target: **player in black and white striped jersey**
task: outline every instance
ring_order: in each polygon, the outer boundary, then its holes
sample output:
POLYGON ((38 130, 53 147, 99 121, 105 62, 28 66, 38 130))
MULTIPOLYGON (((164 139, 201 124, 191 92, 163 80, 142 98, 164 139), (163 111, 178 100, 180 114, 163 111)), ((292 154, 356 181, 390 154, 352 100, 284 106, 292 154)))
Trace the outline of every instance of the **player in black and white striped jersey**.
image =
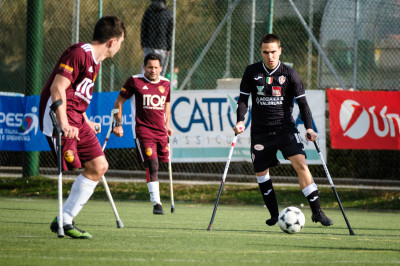
POLYGON ((248 108, 248 100, 250 95, 252 96, 251 149, 253 165, 255 171, 262 196, 271 216, 266 222, 270 226, 275 225, 278 220, 279 211, 276 197, 268 169, 278 165, 277 152, 279 149, 285 158, 290 160, 298 176, 300 186, 311 207, 312 213, 312 220, 326 226, 332 225, 333 221, 325 215, 321 209, 317 185, 315 184, 306 162, 306 154, 292 115, 294 100, 296 99, 306 131, 311 137, 308 141, 315 141, 317 136, 312 127, 312 115, 306 99, 304 87, 300 78, 296 71, 279 60, 282 51, 279 36, 268 34, 263 36, 260 42, 260 49, 263 60, 247 67, 241 81, 237 113, 237 123, 233 129, 236 134, 240 134, 244 132, 245 127, 243 122, 248 108))

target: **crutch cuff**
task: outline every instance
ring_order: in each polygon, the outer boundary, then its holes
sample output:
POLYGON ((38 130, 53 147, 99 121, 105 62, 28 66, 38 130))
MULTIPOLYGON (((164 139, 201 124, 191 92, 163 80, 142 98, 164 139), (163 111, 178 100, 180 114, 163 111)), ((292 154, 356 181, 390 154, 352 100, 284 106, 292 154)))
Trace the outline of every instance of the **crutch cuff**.
POLYGON ((61 104, 62 106, 62 100, 58 100, 54 102, 53 102, 50 107, 50 108, 53 112, 57 112, 56 111, 61 104))

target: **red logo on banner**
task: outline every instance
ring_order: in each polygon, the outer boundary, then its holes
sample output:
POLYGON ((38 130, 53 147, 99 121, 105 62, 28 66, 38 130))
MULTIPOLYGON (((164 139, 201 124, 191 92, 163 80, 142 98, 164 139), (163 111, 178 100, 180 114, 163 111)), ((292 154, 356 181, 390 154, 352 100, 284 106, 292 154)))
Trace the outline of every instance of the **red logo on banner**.
POLYGON ((331 131, 331 147, 337 149, 384 149, 389 150, 396 149, 400 149, 400 92, 370 91, 348 91, 328 90, 329 111, 331 131))

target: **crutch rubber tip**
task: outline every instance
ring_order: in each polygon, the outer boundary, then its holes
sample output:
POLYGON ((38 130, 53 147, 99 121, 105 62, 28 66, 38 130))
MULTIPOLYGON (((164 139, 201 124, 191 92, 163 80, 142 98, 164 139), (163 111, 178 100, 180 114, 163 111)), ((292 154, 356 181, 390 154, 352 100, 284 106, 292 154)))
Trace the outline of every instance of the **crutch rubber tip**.
POLYGON ((174 207, 171 207, 171 213, 174 213, 175 211, 174 207))
POLYGON ((58 235, 58 238, 63 238, 64 236, 64 232, 63 228, 58 228, 58 233, 57 231, 58 235))
POLYGON ((209 225, 207 229, 207 231, 211 231, 212 229, 212 225, 209 225))
POLYGON ((123 221, 118 220, 116 221, 117 225, 117 228, 123 228, 124 226, 122 222, 123 221))
POLYGON ((354 230, 350 230, 350 235, 354 235, 356 234, 352 231, 354 230))

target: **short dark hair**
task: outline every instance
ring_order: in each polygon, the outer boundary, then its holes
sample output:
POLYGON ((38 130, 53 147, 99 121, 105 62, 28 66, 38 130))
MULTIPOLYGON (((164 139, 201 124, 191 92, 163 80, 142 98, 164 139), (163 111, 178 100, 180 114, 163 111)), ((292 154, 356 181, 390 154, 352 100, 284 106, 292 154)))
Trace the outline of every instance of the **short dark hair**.
POLYGON ((151 60, 158 60, 160 62, 160 66, 162 66, 161 57, 159 54, 155 53, 150 53, 146 55, 144 59, 144 66, 146 66, 148 61, 151 60))
POLYGON ((115 38, 119 39, 122 35, 126 36, 126 30, 125 26, 123 22, 119 17, 115 16, 104 16, 98 20, 95 26, 93 36, 93 41, 96 41, 102 44, 113 38, 115 38))
POLYGON ((273 34, 267 34, 263 36, 260 42, 260 49, 263 43, 277 43, 280 48, 280 41, 279 37, 273 34))

